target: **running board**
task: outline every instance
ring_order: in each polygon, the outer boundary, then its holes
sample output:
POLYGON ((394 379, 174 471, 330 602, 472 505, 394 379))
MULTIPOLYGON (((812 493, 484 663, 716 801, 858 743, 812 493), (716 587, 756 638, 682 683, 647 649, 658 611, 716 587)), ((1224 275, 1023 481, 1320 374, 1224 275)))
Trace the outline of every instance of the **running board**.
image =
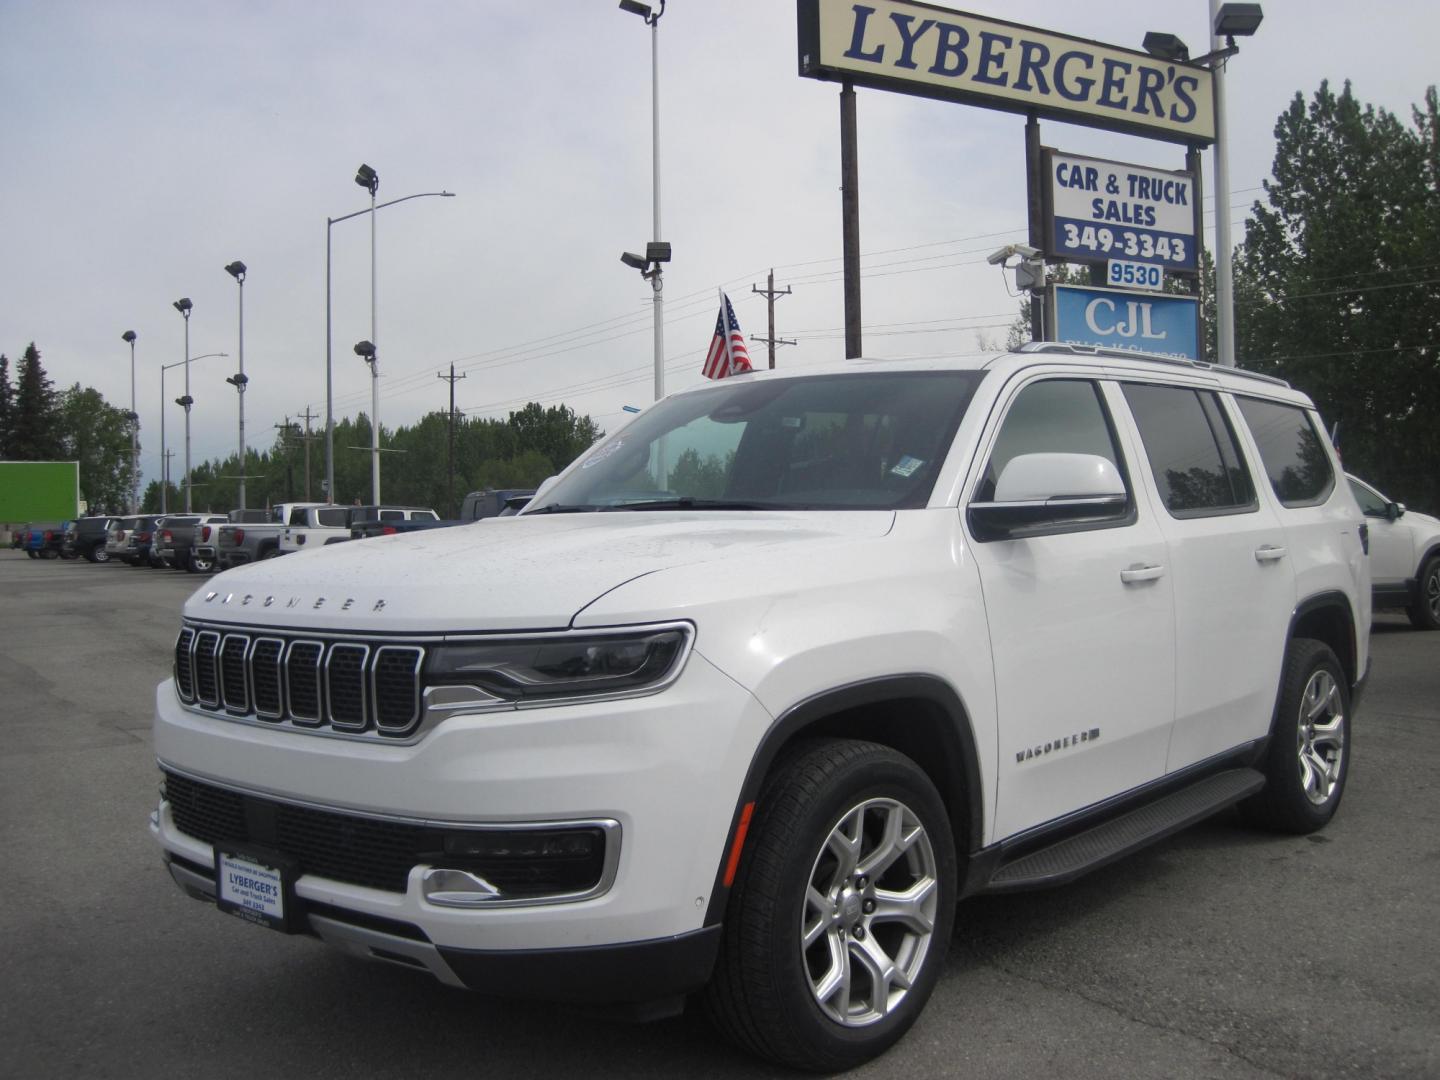
POLYGON ((1002 863, 980 892, 1006 892, 1062 885, 1147 845, 1182 830, 1262 789, 1266 778, 1255 769, 1242 768, 1221 772, 1108 820, 1085 831, 1002 863))

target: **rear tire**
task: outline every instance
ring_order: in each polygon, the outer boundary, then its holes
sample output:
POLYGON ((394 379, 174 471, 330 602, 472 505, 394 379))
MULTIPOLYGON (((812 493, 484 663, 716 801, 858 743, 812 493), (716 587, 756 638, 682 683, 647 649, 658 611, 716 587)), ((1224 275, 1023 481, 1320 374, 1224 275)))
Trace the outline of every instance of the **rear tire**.
POLYGON ((38 559, 39 555, 36 551, 27 549, 26 552, 27 556, 32 559, 38 559))
POLYGON ((278 547, 271 547, 264 552, 260 557, 261 560, 268 560, 280 557, 281 553, 278 547))
POLYGON ((1440 630, 1440 555, 1431 555, 1423 564, 1418 578, 1416 603, 1406 609, 1412 624, 1417 629, 1432 631, 1440 630))
POLYGON ((186 570, 191 573, 209 573, 213 571, 214 567, 214 560, 198 556, 193 556, 187 560, 186 570))
POLYGON ((706 1010, 721 1033, 760 1056, 793 1067, 818 1071, 848 1070, 882 1053, 901 1037, 919 1016, 945 963, 956 903, 956 859, 947 810, 930 780, 912 760, 885 746, 850 740, 804 742, 767 777, 754 810, 754 825, 728 905, 717 966, 705 994, 706 1010))
POLYGON ((1334 816, 1343 795, 1350 758, 1349 690, 1344 671, 1331 649, 1320 641, 1300 638, 1291 641, 1286 652, 1280 697, 1266 755, 1259 766, 1268 780, 1264 789, 1239 804, 1242 815, 1251 823, 1271 830, 1304 835, 1322 828, 1334 816))

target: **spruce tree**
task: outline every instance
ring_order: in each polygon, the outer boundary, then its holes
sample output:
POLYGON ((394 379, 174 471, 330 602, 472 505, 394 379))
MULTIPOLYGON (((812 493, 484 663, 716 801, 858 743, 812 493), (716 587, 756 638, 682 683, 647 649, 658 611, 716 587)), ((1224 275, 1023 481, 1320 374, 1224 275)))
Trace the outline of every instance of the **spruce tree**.
POLYGON ((33 341, 27 348, 20 362, 12 409, 12 417, 7 447, 8 456, 14 460, 61 460, 64 456, 64 442, 53 384, 44 371, 39 352, 33 341))
POLYGON ((9 361, 6 355, 0 352, 0 460, 8 458, 13 407, 13 392, 9 378, 9 361))

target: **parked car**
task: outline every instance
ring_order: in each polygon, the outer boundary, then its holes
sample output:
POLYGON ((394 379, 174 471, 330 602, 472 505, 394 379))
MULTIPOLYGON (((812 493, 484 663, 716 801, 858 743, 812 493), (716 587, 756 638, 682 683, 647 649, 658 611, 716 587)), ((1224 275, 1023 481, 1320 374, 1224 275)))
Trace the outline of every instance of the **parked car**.
POLYGON ((439 526, 443 520, 433 508, 398 506, 372 506, 355 507, 351 509, 349 523, 350 537, 356 539, 381 535, 393 535, 399 532, 439 526))
POLYGON ((221 525, 216 540, 216 561, 221 570, 277 557, 281 554, 279 546, 281 534, 293 518, 299 524, 305 509, 328 506, 333 504, 310 502, 274 503, 265 522, 255 524, 235 523, 221 525))
POLYGON ((1369 525, 1371 573, 1375 608, 1404 608, 1415 628, 1440 631, 1440 519, 1407 509, 1404 504, 1395 502, 1358 477, 1346 474, 1350 488, 1369 525))
POLYGON ((197 528, 203 525, 220 525, 228 520, 225 515, 209 514, 194 515, 170 515, 156 527, 152 546, 157 559, 166 565, 179 569, 190 570, 191 550, 197 528))
POLYGON ((72 521, 66 531, 62 553, 72 558, 80 556, 93 563, 106 562, 109 558, 106 545, 108 531, 114 519, 108 516, 89 516, 72 521))
POLYGON ((280 534, 278 550, 282 554, 291 554, 303 550, 309 550, 350 539, 349 522, 352 508, 334 505, 295 509, 291 512, 289 521, 280 534))
MULTIPOLYGON (((193 537, 187 568, 190 572, 211 572, 216 566, 216 549, 220 525, 212 523, 203 523, 197 529, 193 537)), ((270 511, 263 509, 237 509, 229 512, 222 523, 249 524, 263 524, 270 519, 270 511)))
POLYGON ((351 524, 351 537, 356 539, 423 531, 469 523, 486 518, 512 516, 520 512, 534 493, 531 489, 488 489, 468 493, 462 502, 461 515, 458 519, 439 519, 432 511, 428 514, 416 513, 406 518, 391 517, 388 521, 371 518, 351 524))
POLYGON ((153 559, 152 550, 155 529, 165 518, 160 515, 146 515, 137 518, 134 525, 128 530, 125 542, 125 552, 121 559, 131 566, 151 566, 157 568, 163 565, 153 559))
MULTIPOLYGON (((723 1033, 761 1056, 814 1071, 846 1070, 884 1051, 915 1022, 945 968, 959 899, 1063 884, 1233 805, 1252 824, 1296 835, 1324 828, 1342 803, 1356 699, 1368 675, 1371 589, 1362 518, 1311 401, 1277 378, 1125 351, 1043 344, 1003 355, 839 363, 749 374, 674 393, 583 454, 515 517, 326 550, 235 571, 186 602, 171 679, 150 700, 163 790, 150 825, 176 884, 259 927, 313 934, 348 951, 479 990, 629 1006, 638 1017, 673 1014, 697 993, 723 1033)), ((1315 885, 1299 876, 1277 912, 1309 903, 1315 885)))
POLYGON ((12 546, 24 551, 31 559, 54 558, 57 553, 49 547, 49 540, 54 531, 48 529, 29 525, 13 533, 12 546))
POLYGON ((108 560, 120 560, 125 561, 130 533, 143 518, 136 516, 125 516, 111 519, 107 528, 104 548, 108 560))

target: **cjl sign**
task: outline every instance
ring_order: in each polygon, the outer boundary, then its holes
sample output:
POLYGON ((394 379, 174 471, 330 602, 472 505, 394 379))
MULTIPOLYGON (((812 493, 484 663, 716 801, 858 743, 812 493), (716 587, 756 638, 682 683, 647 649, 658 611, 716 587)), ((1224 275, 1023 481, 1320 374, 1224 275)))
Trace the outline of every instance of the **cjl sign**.
POLYGON ((1199 359, 1198 326, 1198 304, 1195 298, 1170 295, 1151 295, 1101 288, 1053 285, 1048 296, 1049 316, 1048 325, 1054 328, 1052 337, 1056 342, 1139 351, 1194 360, 1199 359))

